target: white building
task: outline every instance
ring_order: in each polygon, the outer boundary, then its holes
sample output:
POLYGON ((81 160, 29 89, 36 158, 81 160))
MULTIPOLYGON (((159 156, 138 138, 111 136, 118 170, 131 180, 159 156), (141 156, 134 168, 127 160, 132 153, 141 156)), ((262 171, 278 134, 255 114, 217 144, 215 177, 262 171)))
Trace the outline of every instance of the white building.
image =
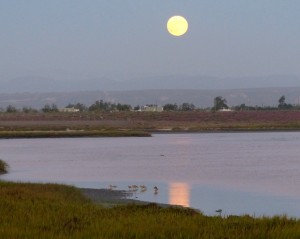
POLYGON ((141 109, 141 111, 148 112, 161 112, 163 111, 163 107, 161 106, 142 106, 141 109))
POLYGON ((223 108, 217 111, 226 112, 230 112, 234 110, 227 108, 223 108))
POLYGON ((59 112, 66 112, 70 113, 79 112, 80 110, 73 107, 69 107, 71 108, 63 108, 59 109, 59 112))

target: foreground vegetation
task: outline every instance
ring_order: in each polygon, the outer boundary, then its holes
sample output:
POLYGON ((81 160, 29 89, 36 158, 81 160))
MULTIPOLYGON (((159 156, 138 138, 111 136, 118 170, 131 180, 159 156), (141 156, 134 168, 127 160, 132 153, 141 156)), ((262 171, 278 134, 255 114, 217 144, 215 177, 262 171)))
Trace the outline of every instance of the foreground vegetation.
POLYGON ((7 173, 8 168, 8 164, 4 161, 0 159, 0 174, 2 174, 7 173))
POLYGON ((211 218, 191 209, 173 208, 161 208, 155 204, 151 204, 144 206, 130 205, 105 208, 95 204, 84 198, 78 189, 68 186, 48 184, 33 184, 0 182, 0 238, 23 238, 39 239, 56 238, 127 238, 199 238, 204 239, 223 238, 300 238, 300 221, 284 217, 262 218, 253 218, 249 216, 231 216, 224 218, 217 216, 211 218))

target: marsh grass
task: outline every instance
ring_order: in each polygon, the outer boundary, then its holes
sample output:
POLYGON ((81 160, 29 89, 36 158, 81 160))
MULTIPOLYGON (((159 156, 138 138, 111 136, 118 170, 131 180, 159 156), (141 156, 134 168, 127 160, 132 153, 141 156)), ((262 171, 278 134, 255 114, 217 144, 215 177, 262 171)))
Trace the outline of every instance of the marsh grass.
POLYGON ((56 113, 6 113, 0 112, 0 121, 1 123, 0 132, 9 131, 63 131, 67 128, 72 130, 99 131, 121 131, 125 129, 129 131, 140 131, 155 132, 164 129, 173 129, 174 132, 181 131, 190 131, 194 132, 211 131, 262 131, 285 130, 300 130, 300 111, 244 111, 222 112, 205 112, 201 111, 185 112, 166 112, 97 112, 74 113, 64 113, 60 112, 56 113))
POLYGON ((64 238, 144 238, 212 238, 232 238, 300 238, 300 221, 284 217, 262 218, 253 218, 249 216, 209 217, 191 209, 173 208, 162 208, 154 204, 139 206, 132 204, 108 209, 92 203, 83 196, 77 188, 67 186, 48 184, 13 183, 0 181, 0 238, 29 238, 33 239, 64 238))
POLYGON ((112 131, 90 130, 86 130, 58 131, 54 130, 44 131, 34 131, 36 130, 30 131, 16 131, 10 130, 12 131, 0 131, 0 138, 52 138, 73 137, 147 137, 151 136, 150 133, 139 131, 129 131, 131 130, 125 131, 112 131))
POLYGON ((8 164, 4 161, 0 159, 0 174, 2 174, 7 173, 8 168, 8 164))

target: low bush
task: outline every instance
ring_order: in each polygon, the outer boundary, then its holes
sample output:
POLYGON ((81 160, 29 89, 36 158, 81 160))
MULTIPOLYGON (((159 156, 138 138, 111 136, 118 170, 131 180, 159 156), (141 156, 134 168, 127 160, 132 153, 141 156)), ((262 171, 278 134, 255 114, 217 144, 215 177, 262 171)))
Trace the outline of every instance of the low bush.
POLYGON ((8 164, 2 160, 0 158, 0 174, 8 173, 7 172, 8 168, 8 164))

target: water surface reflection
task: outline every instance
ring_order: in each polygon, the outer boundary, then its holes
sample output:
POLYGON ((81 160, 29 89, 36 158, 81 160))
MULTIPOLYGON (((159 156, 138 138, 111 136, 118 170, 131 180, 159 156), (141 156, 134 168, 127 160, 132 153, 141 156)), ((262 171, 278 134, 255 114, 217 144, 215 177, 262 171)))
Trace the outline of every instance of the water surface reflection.
POLYGON ((178 205, 186 207, 190 207, 190 186, 186 183, 178 182, 174 182, 169 184, 169 204, 176 205, 178 205))
POLYGON ((300 132, 274 132, 272 133, 225 133, 203 134, 155 134, 151 137, 143 138, 99 138, 45 139, 24 139, 0 140, 0 158, 6 161, 10 166, 9 174, 0 176, 2 180, 65 183, 81 187, 102 188, 109 188, 109 185, 118 185, 117 189, 129 190, 128 185, 137 185, 140 189, 135 193, 138 199, 156 202, 176 204, 198 208, 208 214, 214 214, 216 209, 222 208, 224 213, 233 214, 250 213, 271 215, 287 213, 288 215, 300 217, 300 158, 300 132), (145 185, 148 190, 141 190, 140 185, 145 185), (153 190, 154 185, 159 188, 156 194, 153 190))

